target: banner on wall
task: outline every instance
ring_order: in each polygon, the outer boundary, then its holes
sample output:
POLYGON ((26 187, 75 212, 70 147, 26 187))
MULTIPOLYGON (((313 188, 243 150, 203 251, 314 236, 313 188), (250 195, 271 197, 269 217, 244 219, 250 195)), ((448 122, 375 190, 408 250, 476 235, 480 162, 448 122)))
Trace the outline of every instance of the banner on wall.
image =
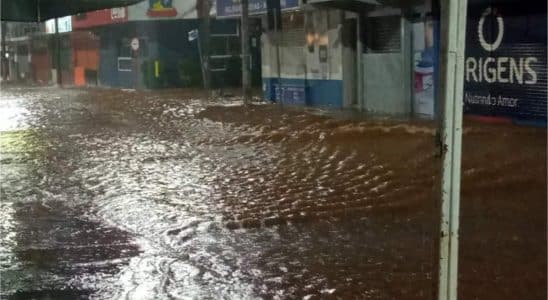
MULTIPOLYGON (((240 16, 240 0, 216 0, 217 17, 236 17, 240 16)), ((249 14, 255 15, 258 14, 266 14, 267 8, 267 0, 249 0, 249 14)), ((284 11, 297 9, 299 6, 299 0, 280 0, 281 11, 284 11)))
POLYGON ((101 10, 78 14, 72 17, 72 24, 74 29, 80 29, 110 24, 122 23, 127 21, 127 7, 122 7, 118 8, 107 9, 101 10))
POLYGON ((516 5, 516 2, 478 1, 471 1, 468 11, 467 38, 465 63, 464 94, 464 113, 507 117, 528 120, 546 120, 547 114, 547 13, 545 1, 535 1, 529 2, 525 5, 516 5))
POLYGON ((173 8, 173 4, 172 0, 149 0, 149 8, 147 12, 147 15, 151 17, 173 17, 177 15, 177 10, 174 6, 173 8))
POLYGON ((198 17, 198 10, 202 7, 201 2, 203 0, 149 0, 147 1, 143 1, 128 7, 128 20, 131 21, 159 20, 170 19, 193 19, 198 17))

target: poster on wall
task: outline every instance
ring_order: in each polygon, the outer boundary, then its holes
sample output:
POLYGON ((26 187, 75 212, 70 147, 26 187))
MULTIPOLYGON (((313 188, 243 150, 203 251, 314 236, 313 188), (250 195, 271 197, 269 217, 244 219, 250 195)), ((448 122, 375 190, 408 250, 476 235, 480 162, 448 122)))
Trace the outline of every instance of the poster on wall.
POLYGON ((547 110, 547 59, 546 1, 535 1, 529 2, 525 5, 516 5, 517 1, 482 1, 476 0, 470 2, 468 11, 467 34, 467 41, 465 57, 464 100, 464 113, 502 117, 525 120, 538 120, 546 122, 547 110))
POLYGON ((197 8, 202 0, 147 0, 128 7, 128 19, 131 21, 155 20, 166 19, 186 19, 197 18, 198 15, 197 8))
POLYGON ((173 6, 172 0, 149 0, 149 8, 147 12, 147 15, 153 17, 173 17, 177 15, 177 10, 173 6))
POLYGON ((434 118, 434 102, 435 96, 434 73, 434 64, 436 57, 436 53, 434 47, 434 40, 433 23, 430 17, 424 21, 413 24, 413 63, 414 69, 414 112, 419 116, 430 118, 434 118))

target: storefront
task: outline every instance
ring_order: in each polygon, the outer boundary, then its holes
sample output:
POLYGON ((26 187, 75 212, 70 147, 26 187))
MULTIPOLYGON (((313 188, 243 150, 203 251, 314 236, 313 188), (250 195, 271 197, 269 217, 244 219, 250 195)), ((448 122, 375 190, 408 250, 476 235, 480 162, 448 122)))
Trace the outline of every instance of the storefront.
MULTIPOLYGON (((79 85, 96 83, 103 86, 131 88, 154 88, 202 86, 201 62, 198 44, 199 39, 189 40, 189 33, 200 29, 201 23, 197 16, 204 14, 196 6, 197 2, 179 0, 167 1, 151 1, 142 2, 128 7, 91 12, 73 17, 74 28, 83 32, 74 38, 75 76, 79 85)), ((237 20, 217 20, 211 19, 211 33, 238 36, 237 20)))
POLYGON ((45 32, 50 35, 49 42, 49 46, 51 58, 51 79, 52 83, 58 83, 58 76, 61 75, 61 83, 64 85, 71 85, 74 83, 73 78, 73 58, 71 38, 72 24, 72 17, 69 16, 56 19, 50 19, 45 22, 45 32))
MULTIPOLYGON (((297 12, 285 13, 283 17, 283 30, 278 43, 274 32, 264 32, 262 40, 264 99, 286 103, 360 110, 369 113, 404 117, 409 116, 432 119, 438 115, 437 86, 439 71, 439 16, 430 1, 416 1, 395 6, 371 5, 364 1, 310 0, 297 12)), ((466 55, 466 71, 464 101, 466 114, 506 118, 523 122, 546 122, 547 77, 546 72, 546 2, 516 6, 514 1, 496 1, 470 0, 466 55)))
POLYGON ((18 37, 11 38, 7 41, 6 54, 7 52, 8 74, 8 80, 13 81, 17 81, 22 82, 32 80, 32 73, 30 61, 31 57, 30 46, 30 40, 29 36, 18 37))
POLYGON ((361 2, 353 4, 349 2, 342 6, 336 1, 309 1, 300 11, 285 13, 283 17, 283 29, 278 42, 275 33, 271 31, 265 32, 262 37, 263 87, 266 99, 272 101, 280 101, 290 104, 302 104, 343 109, 353 109, 382 114, 401 115, 409 115, 413 110, 413 79, 411 33, 412 27, 407 18, 407 11, 400 9, 387 9, 368 6, 361 2))

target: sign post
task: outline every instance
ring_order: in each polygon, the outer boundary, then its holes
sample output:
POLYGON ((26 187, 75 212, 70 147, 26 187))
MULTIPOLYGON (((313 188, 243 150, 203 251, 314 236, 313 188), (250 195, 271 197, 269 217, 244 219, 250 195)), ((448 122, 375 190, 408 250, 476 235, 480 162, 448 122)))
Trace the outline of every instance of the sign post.
POLYGON ((442 42, 441 61, 441 77, 440 95, 442 100, 441 147, 443 161, 442 168, 441 191, 441 214, 440 219, 438 296, 439 300, 457 300, 459 223, 461 166, 463 95, 464 71, 464 58, 467 9, 467 0, 453 0, 451 1, 441 1, 442 42))
POLYGON ((140 74, 140 68, 139 53, 140 43, 138 38, 134 37, 130 42, 130 46, 133 52, 132 55, 132 62, 133 66, 132 68, 135 72, 133 76, 134 76, 135 83, 135 87, 139 87, 140 86, 140 82, 139 78, 140 74))
POLYGON ((59 32, 59 18, 55 18, 55 31, 56 51, 56 78, 57 84, 58 86, 62 86, 62 80, 61 61, 61 49, 62 45, 61 44, 61 40, 59 32))

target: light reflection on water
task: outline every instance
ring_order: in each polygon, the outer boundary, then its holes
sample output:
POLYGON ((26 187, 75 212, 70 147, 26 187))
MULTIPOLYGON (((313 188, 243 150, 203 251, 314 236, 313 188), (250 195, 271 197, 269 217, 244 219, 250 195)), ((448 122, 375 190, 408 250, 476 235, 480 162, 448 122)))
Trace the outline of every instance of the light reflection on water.
POLYGON ((24 124, 22 127, 23 120, 25 120, 25 115, 29 112, 23 108, 18 106, 17 100, 14 101, 14 103, 9 103, 12 105, 5 106, 0 109, 0 116, 3 116, 0 119, 0 131, 4 131, 20 129, 24 129, 24 124))

